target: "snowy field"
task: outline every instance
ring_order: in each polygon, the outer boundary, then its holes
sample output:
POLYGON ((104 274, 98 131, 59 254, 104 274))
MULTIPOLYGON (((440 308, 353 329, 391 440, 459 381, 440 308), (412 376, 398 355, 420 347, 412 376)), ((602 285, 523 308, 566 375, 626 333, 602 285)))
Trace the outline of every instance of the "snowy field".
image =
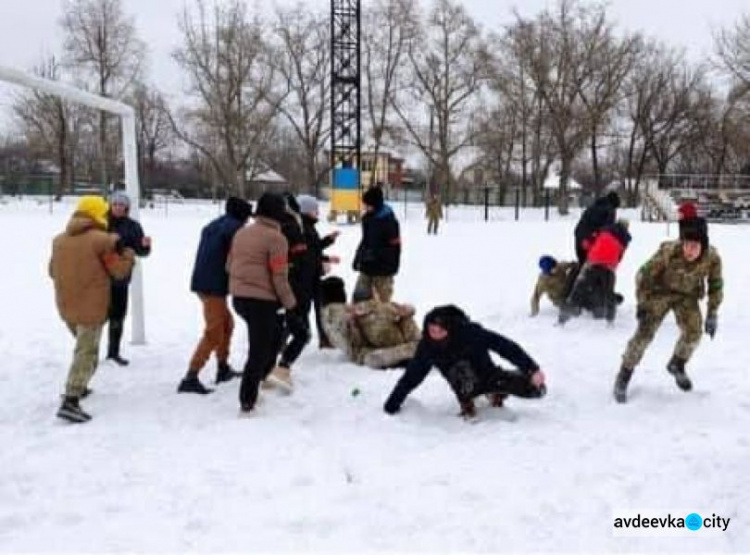
MULTIPOLYGON (((670 316, 634 377, 629 405, 617 406, 610 392, 624 346, 634 329, 633 277, 638 267, 676 227, 641 223, 631 211, 633 242, 620 269, 619 286, 627 300, 613 327, 584 316, 561 329, 548 302, 537 319, 529 318, 529 301, 541 253, 568 260, 573 257, 572 230, 578 214, 544 223, 541 211, 525 211, 516 223, 510 211, 493 210, 492 223, 483 223, 479 209, 453 209, 439 236, 426 236, 421 207, 414 206, 405 220, 403 205, 397 207, 405 248, 395 299, 416 304, 420 317, 435 304, 457 303, 478 321, 522 343, 548 375, 549 395, 541 401, 511 400, 503 410, 479 404, 480 421, 470 425, 457 417, 457 404, 437 371, 406 401, 400 414, 390 418, 380 408, 401 371, 378 372, 348 364, 339 353, 308 348, 294 370, 297 387, 292 397, 266 392, 253 418, 238 418, 237 382, 225 383, 210 397, 174 393, 201 331, 200 305, 187 288, 200 228, 219 212, 217 206, 194 204, 142 211, 143 226, 154 239, 154 254, 145 262, 147 347, 123 346, 130 367, 101 366, 92 383, 95 393, 83 403, 95 419, 78 427, 54 418, 74 345, 55 311, 52 285, 46 270, 52 237, 64 227, 71 208, 26 202, 0 205, 0 233, 2 310, 0 317, 0 551, 8 552, 365 551, 474 552, 525 551, 750 551, 750 394, 749 227, 711 225, 711 238, 724 258, 726 293, 714 342, 705 337, 688 369, 696 387, 689 395, 678 390, 664 369, 678 332, 670 316), (681 511, 706 510, 732 519, 727 532, 710 538, 615 538, 612 531, 614 509, 681 511)), ((359 227, 341 225, 342 236, 330 252, 345 257, 339 272, 352 286, 351 256, 360 236, 359 227)), ((247 341, 246 329, 238 318, 232 349, 231 364, 242 367, 247 341)), ((205 383, 214 379, 213 360, 201 376, 205 383)))

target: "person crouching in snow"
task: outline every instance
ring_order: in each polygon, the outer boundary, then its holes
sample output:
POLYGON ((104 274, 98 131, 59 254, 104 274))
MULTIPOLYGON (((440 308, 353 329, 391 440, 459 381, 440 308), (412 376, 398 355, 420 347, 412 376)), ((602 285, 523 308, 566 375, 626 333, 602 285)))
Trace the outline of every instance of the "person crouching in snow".
POLYGON ((68 374, 64 398, 57 416, 68 421, 78 423, 89 421, 92 417, 80 407, 79 401, 89 393, 88 385, 98 365, 99 343, 110 305, 110 279, 125 279, 132 270, 136 254, 129 248, 122 248, 119 235, 107 233, 107 223, 108 204, 103 198, 95 196, 84 196, 79 200, 76 210, 70 220, 65 231, 53 240, 52 255, 49 265, 49 274, 54 282, 56 302, 59 313, 76 340, 73 361, 68 374))
POLYGON ((502 406, 505 396, 512 395, 527 398, 541 398, 546 394, 545 377, 538 365, 518 344, 469 320, 468 316, 456 306, 447 305, 434 308, 425 316, 422 336, 415 355, 385 403, 384 409, 387 414, 397 414, 408 395, 421 384, 433 366, 437 367, 455 394, 460 405, 462 417, 471 418, 476 416, 474 398, 483 394, 489 395, 492 406, 502 406), (508 360, 517 367, 518 371, 509 371, 496 366, 490 356, 490 350, 508 360))
POLYGON ((349 361, 376 369, 403 367, 414 355, 421 336, 420 330, 413 316, 415 311, 413 307, 392 302, 382 302, 372 297, 372 291, 356 290, 353 295, 354 304, 347 304, 344 283, 339 277, 328 277, 321 284, 321 301, 323 308, 323 323, 326 333, 334 346, 346 354, 349 361))
POLYGON ((571 277, 577 270, 577 264, 574 262, 558 262, 552 256, 544 255, 539 260, 539 267, 541 271, 534 290, 531 301, 531 317, 538 316, 540 309, 540 299, 546 294, 555 307, 560 308, 564 302, 569 286, 569 281, 571 277))
POLYGON ((706 221, 701 218, 692 218, 680 222, 680 240, 664 242, 654 256, 640 268, 636 279, 638 328, 629 342, 622 358, 622 365, 615 381, 614 396, 618 403, 627 402, 627 388, 634 370, 654 337, 665 317, 670 311, 674 312, 677 324, 681 332, 672 357, 667 365, 667 370, 674 378, 678 387, 684 391, 692 390, 692 383, 685 371, 685 366, 700 342, 702 328, 713 339, 717 329, 717 313, 723 297, 722 263, 717 250, 709 244, 706 221), (705 296, 708 289, 708 309, 704 327, 698 301, 705 296))
POLYGON ((578 316, 583 308, 593 311, 594 318, 606 318, 610 323, 614 320, 616 313, 616 305, 622 302, 622 297, 615 293, 616 270, 631 240, 631 236, 628 231, 629 223, 626 219, 620 219, 613 225, 605 227, 595 237, 587 253, 587 259, 573 286, 571 293, 563 304, 559 317, 559 321, 562 325, 573 316, 578 316))

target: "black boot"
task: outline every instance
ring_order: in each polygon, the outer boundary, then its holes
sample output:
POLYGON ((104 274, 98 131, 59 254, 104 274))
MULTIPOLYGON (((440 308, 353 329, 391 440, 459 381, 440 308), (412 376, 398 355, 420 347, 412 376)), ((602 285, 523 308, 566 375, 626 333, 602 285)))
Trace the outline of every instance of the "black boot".
POLYGON ((130 362, 120 356, 120 346, 124 328, 124 322, 121 320, 109 320, 109 339, 107 360, 112 360, 120 366, 127 366, 130 362))
POLYGON ((58 417, 73 423, 83 423, 91 420, 91 416, 82 409, 79 404, 79 399, 76 397, 66 396, 60 408, 57 413, 58 417))
POLYGON ((692 388, 692 383, 685 371, 685 365, 686 361, 675 356, 673 356, 667 366, 667 371, 674 376, 677 386, 684 391, 690 391, 692 388))
POLYGON ((206 388, 200 381, 196 373, 188 372, 188 373, 179 384, 177 391, 179 393, 185 393, 208 394, 213 392, 213 389, 206 388))
POLYGON ((215 381, 216 384, 229 381, 235 378, 242 376, 242 373, 234 370, 227 362, 219 362, 217 367, 217 371, 215 381))
POLYGON ((622 366, 616 377, 613 394, 615 399, 618 403, 627 403, 627 388, 633 373, 633 369, 622 366))

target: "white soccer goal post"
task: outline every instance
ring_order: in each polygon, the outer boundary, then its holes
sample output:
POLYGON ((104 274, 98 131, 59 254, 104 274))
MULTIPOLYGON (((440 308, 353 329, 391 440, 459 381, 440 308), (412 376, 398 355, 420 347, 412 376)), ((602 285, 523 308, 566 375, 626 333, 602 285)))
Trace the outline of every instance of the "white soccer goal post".
MULTIPOLYGON (((130 216, 137 220, 140 206, 137 157, 135 112, 132 107, 112 99, 96 95, 62 83, 45 79, 11 68, 0 66, 0 82, 6 82, 53 95, 120 116, 122 125, 122 146, 124 165, 124 178, 129 196, 131 200, 130 216)), ((132 344, 145 344, 145 326, 142 264, 137 264, 134 270, 132 288, 132 344)))

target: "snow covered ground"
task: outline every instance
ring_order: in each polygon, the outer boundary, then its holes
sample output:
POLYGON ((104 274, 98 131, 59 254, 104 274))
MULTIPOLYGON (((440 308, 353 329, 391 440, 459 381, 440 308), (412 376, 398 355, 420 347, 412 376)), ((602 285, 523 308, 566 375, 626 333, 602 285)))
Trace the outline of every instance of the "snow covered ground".
MULTIPOLYGON (((617 406, 610 390, 623 348, 634 328, 633 279, 636 269, 667 235, 666 224, 642 224, 632 211, 634 241, 620 270, 619 288, 628 299, 613 328, 584 317, 559 328, 549 303, 535 319, 529 317, 529 301, 540 253, 572 258, 572 230, 577 214, 545 223, 541 212, 525 211, 520 222, 512 222, 512 211, 494 210, 491 224, 482 223, 479 209, 455 209, 437 237, 427 236, 421 208, 415 205, 406 218, 400 205, 405 250, 395 298, 416 304, 420 316, 435 304, 457 303, 478 321, 522 343, 540 363, 548 375, 549 395, 542 401, 511 400, 503 410, 481 406, 479 423, 463 423, 447 385, 435 372, 406 402, 399 416, 386 416, 380 407, 401 372, 377 372, 346 363, 338 353, 309 348, 295 367, 296 391, 292 396, 265 394, 256 416, 238 419, 237 383, 224 384, 211 396, 176 395, 175 389, 201 331, 199 304, 187 287, 200 227, 219 212, 217 206, 192 204, 142 212, 145 230, 154 237, 154 254, 145 262, 147 346, 123 349, 132 362, 127 369, 104 363, 93 380, 94 394, 83 403, 95 420, 80 427, 59 422, 54 418, 71 355, 72 342, 57 315, 46 269, 52 236, 63 229, 71 207, 13 202, 0 206, 1 295, 0 342, 0 551, 360 551, 719 551, 750 550, 750 403, 748 382, 750 313, 746 308, 750 227, 711 225, 711 237, 724 258, 726 293, 715 341, 705 339, 688 369, 696 387, 689 395, 679 391, 664 369, 677 335, 673 318, 667 321, 634 378, 630 404, 617 406), (706 510, 733 519, 726 533, 709 538, 614 538, 612 528, 614 509, 706 510)), ((353 285, 350 261, 361 232, 356 226, 340 226, 343 235, 331 251, 346 257, 339 273, 353 285)), ((238 319, 231 362, 242 366, 248 335, 238 319)), ((213 380, 213 361, 201 377, 213 380)))

